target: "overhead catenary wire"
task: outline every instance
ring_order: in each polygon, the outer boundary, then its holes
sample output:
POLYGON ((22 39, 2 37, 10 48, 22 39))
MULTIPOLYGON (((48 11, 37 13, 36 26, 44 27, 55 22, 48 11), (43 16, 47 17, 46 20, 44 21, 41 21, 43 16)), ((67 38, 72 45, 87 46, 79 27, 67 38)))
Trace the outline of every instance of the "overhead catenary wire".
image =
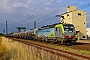
MULTIPOLYGON (((42 16, 41 18, 43 18, 42 16)), ((88 3, 88 5, 89 5, 89 4, 88 3)), ((84 5, 84 7, 85 7, 85 6, 84 5)))
MULTIPOLYGON (((55 11, 62 10, 62 8, 58 9, 59 10, 55 9, 51 12, 49 13, 53 13, 55 11)), ((37 19, 38 20, 46 16, 42 16, 41 18, 37 19)), ((64 3, 64 5, 62 7, 66 5, 64 3)), ((73 0, 69 1, 71 2, 73 0)), ((48 10, 47 9, 47 11, 48 11, 48 10)))
MULTIPOLYGON (((41 17, 35 20, 40 20, 42 18, 46 16, 43 16, 41 17)), ((57 11, 57 9, 55 9, 51 12, 49 13, 54 13, 52 12, 57 11)), ((65 3, 63 6, 62 4, 62 7, 66 5, 65 3)), ((74 0, 69 1, 72 2, 74 0)), ((61 7, 60 9, 62 9, 61 7)), ((48 9, 47 11, 49 11, 48 9)), ((59 4, 60 4, 60 3, 59 2, 59 4)), ((58 10, 59 10, 59 9, 58 8, 58 10)), ((48 15, 48 14, 47 13, 47 15, 48 15)), ((28 23, 27 22, 27 24, 28 24, 28 23)))
MULTIPOLYGON (((89 0, 84 2, 85 4, 86 2, 86 4, 78 8, 79 9, 84 9, 90 6, 90 4, 89 0)), ((81 3, 82 3, 82 2, 81 1, 81 3)))
MULTIPOLYGON (((45 22, 54 18, 55 18, 55 16, 53 17, 48 19, 40 22, 38 23, 45 22)), ((79 16, 75 16, 75 17, 64 19, 65 20, 71 19, 74 18, 81 17, 79 16)), ((81 15, 82 16, 90 14, 90 13, 85 14, 81 15)))
MULTIPOLYGON (((32 14, 40 5, 41 7, 41 3, 42 5, 45 0, 41 1, 31 12, 32 14)), ((28 16, 27 14, 26 16, 28 16)), ((27 20, 26 18, 25 20, 27 20)), ((23 20, 23 22, 24 22, 24 21, 23 20)))
POLYGON ((58 0, 55 0, 52 2, 44 8, 32 15, 30 17, 34 16, 34 15, 39 13, 43 11, 46 7, 48 7, 57 1, 58 0))
MULTIPOLYGON (((52 18, 57 18, 54 16, 50 18, 49 19, 38 22, 36 23, 39 24, 43 22, 47 22, 46 21, 54 19, 52 18)), ((75 17, 64 19, 65 20, 71 19, 74 18, 81 17, 79 16, 75 16, 75 17)), ((90 13, 85 14, 82 15, 80 16, 89 15, 90 13)), ((33 26, 32 24, 31 26, 33 26)), ((10 29, 10 28, 9 27, 9 29, 10 29)))
POLYGON ((45 0, 42 1, 42 2, 35 7, 32 11, 33 13, 40 5, 41 7, 41 5, 45 0))
MULTIPOLYGON (((59 10, 55 9, 51 12, 49 13, 53 13, 55 11, 62 10, 62 8, 58 9, 59 10)), ((62 7, 66 5, 65 3, 63 6, 62 4, 62 7)), ((38 19, 40 19, 44 17, 46 16, 44 16, 40 18, 38 19)), ((72 2, 74 0, 69 1, 72 2)), ((48 21, 50 19, 49 17, 48 21)), ((50 17, 53 18, 55 17, 50 17)), ((46 20, 45 19, 45 21, 46 21, 46 20)))
MULTIPOLYGON (((43 9, 38 12, 36 12, 36 14, 42 11, 47 7, 48 7, 57 1, 58 0, 55 0, 52 2, 43 9)), ((39 4, 39 5, 32 10, 33 13, 36 9, 36 8, 40 6, 43 1, 44 3, 44 0, 39 4)), ((29 17, 35 16, 33 15, 29 17)), ((22 24, 25 25, 27 24, 22 24)))
MULTIPOLYGON (((24 25, 30 25, 28 24, 30 23, 26 24, 24 25)), ((45 20, 46 22, 46 19, 45 20)), ((47 18, 47 20, 48 20, 48 19, 47 18)))
MULTIPOLYGON (((47 7, 48 7, 57 1, 58 0, 55 0, 52 2, 43 9, 38 12, 35 13, 38 13, 42 11, 47 7)), ((40 6, 41 5, 40 3, 37 7, 36 6, 32 12, 34 12, 36 8, 40 6)), ((34 16, 33 14, 31 17, 34 16)), ((45 0, 41 1, 44 2, 44 1, 45 0)), ((22 25, 27 25, 25 24, 24 24, 22 25)))
MULTIPOLYGON (((41 7, 41 3, 42 5, 45 0, 41 1, 31 12, 32 14, 40 5, 41 7)), ((27 16, 28 16, 28 15, 27 14, 27 16)))
MULTIPOLYGON (((70 19, 70 18, 69 17, 69 19, 70 19)), ((50 18, 50 20, 51 20, 51 19, 50 18)), ((47 21, 48 21, 48 20, 47 19, 47 21)))
MULTIPOLYGON (((45 16, 41 17, 42 18, 45 16)), ((71 0, 70 2, 72 2, 71 0)), ((39 20, 38 18, 37 20, 39 20)))

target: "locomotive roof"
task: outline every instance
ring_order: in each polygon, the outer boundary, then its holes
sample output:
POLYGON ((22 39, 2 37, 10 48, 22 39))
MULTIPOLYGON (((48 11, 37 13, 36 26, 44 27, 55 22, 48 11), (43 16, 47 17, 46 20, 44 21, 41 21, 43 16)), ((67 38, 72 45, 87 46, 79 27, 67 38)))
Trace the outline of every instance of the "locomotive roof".
POLYGON ((63 24, 63 25, 74 26, 73 24, 63 24))
POLYGON ((73 27, 73 24, 61 23, 55 23, 55 24, 44 26, 40 27, 43 28, 51 28, 55 27, 55 25, 59 24, 68 25, 72 25, 73 27))
POLYGON ((61 23, 56 23, 54 24, 45 26, 41 26, 43 27, 37 29, 40 29, 51 28, 55 27, 57 24, 61 24, 71 26, 73 26, 73 24, 61 23))
POLYGON ((40 27, 43 28, 51 28, 55 27, 55 25, 59 24, 63 24, 61 23, 55 23, 55 24, 44 26, 40 27))

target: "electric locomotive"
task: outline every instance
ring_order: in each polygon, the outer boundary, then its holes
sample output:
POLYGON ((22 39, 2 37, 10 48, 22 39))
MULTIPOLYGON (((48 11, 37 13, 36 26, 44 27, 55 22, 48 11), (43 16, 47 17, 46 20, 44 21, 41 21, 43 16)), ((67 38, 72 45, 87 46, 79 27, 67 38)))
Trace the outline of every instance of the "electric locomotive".
POLYGON ((38 40, 42 41, 47 42, 49 41, 54 43, 55 42, 63 44, 71 44, 75 42, 76 42, 76 40, 75 36, 76 32, 73 24, 64 24, 61 23, 57 24, 46 26, 39 28, 34 31, 35 33, 35 39, 38 40))

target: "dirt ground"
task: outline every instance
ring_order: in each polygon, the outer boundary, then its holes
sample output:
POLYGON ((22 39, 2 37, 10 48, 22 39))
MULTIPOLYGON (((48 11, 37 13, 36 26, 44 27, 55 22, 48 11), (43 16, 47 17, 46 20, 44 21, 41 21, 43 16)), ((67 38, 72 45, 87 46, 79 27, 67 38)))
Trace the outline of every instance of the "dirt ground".
MULTIPOLYGON (((78 49, 86 50, 90 51, 90 40, 78 40, 77 43, 73 44, 71 48, 78 49)), ((70 47, 70 46, 69 45, 69 47, 70 47)))
MULTIPOLYGON (((73 49, 79 49, 79 50, 87 50, 87 51, 90 51, 90 40, 78 40, 77 42, 72 45, 72 46, 66 46, 66 47, 73 48, 73 49)), ((65 46, 65 45, 64 46, 65 46)))
POLYGON ((86 43, 90 43, 90 39, 88 40, 77 40, 77 42, 86 43))

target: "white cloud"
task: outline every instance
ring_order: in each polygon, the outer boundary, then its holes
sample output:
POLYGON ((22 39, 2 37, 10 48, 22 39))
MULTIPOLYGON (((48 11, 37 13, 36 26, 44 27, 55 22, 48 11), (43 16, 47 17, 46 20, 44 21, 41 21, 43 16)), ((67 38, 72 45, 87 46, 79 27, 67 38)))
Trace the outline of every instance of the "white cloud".
POLYGON ((26 9, 27 5, 20 3, 15 3, 15 5, 14 3, 12 7, 15 7, 13 8, 18 7, 25 7, 26 9))
POLYGON ((32 3, 33 0, 25 0, 26 2, 23 2, 22 0, 2 0, 0 1, 0 10, 2 10, 2 12, 9 12, 12 11, 14 8, 16 8, 16 7, 24 7, 24 8, 28 8, 30 3, 32 3), (19 1, 20 1, 20 2, 19 1), (21 2, 22 1, 22 2, 21 2))
POLYGON ((34 0, 28 0, 27 2, 28 4, 32 2, 34 0))
POLYGON ((3 11, 1 12, 7 11, 12 9, 10 8, 12 7, 8 6, 8 1, 7 0, 4 0, 0 1, 0 9, 3 11))

